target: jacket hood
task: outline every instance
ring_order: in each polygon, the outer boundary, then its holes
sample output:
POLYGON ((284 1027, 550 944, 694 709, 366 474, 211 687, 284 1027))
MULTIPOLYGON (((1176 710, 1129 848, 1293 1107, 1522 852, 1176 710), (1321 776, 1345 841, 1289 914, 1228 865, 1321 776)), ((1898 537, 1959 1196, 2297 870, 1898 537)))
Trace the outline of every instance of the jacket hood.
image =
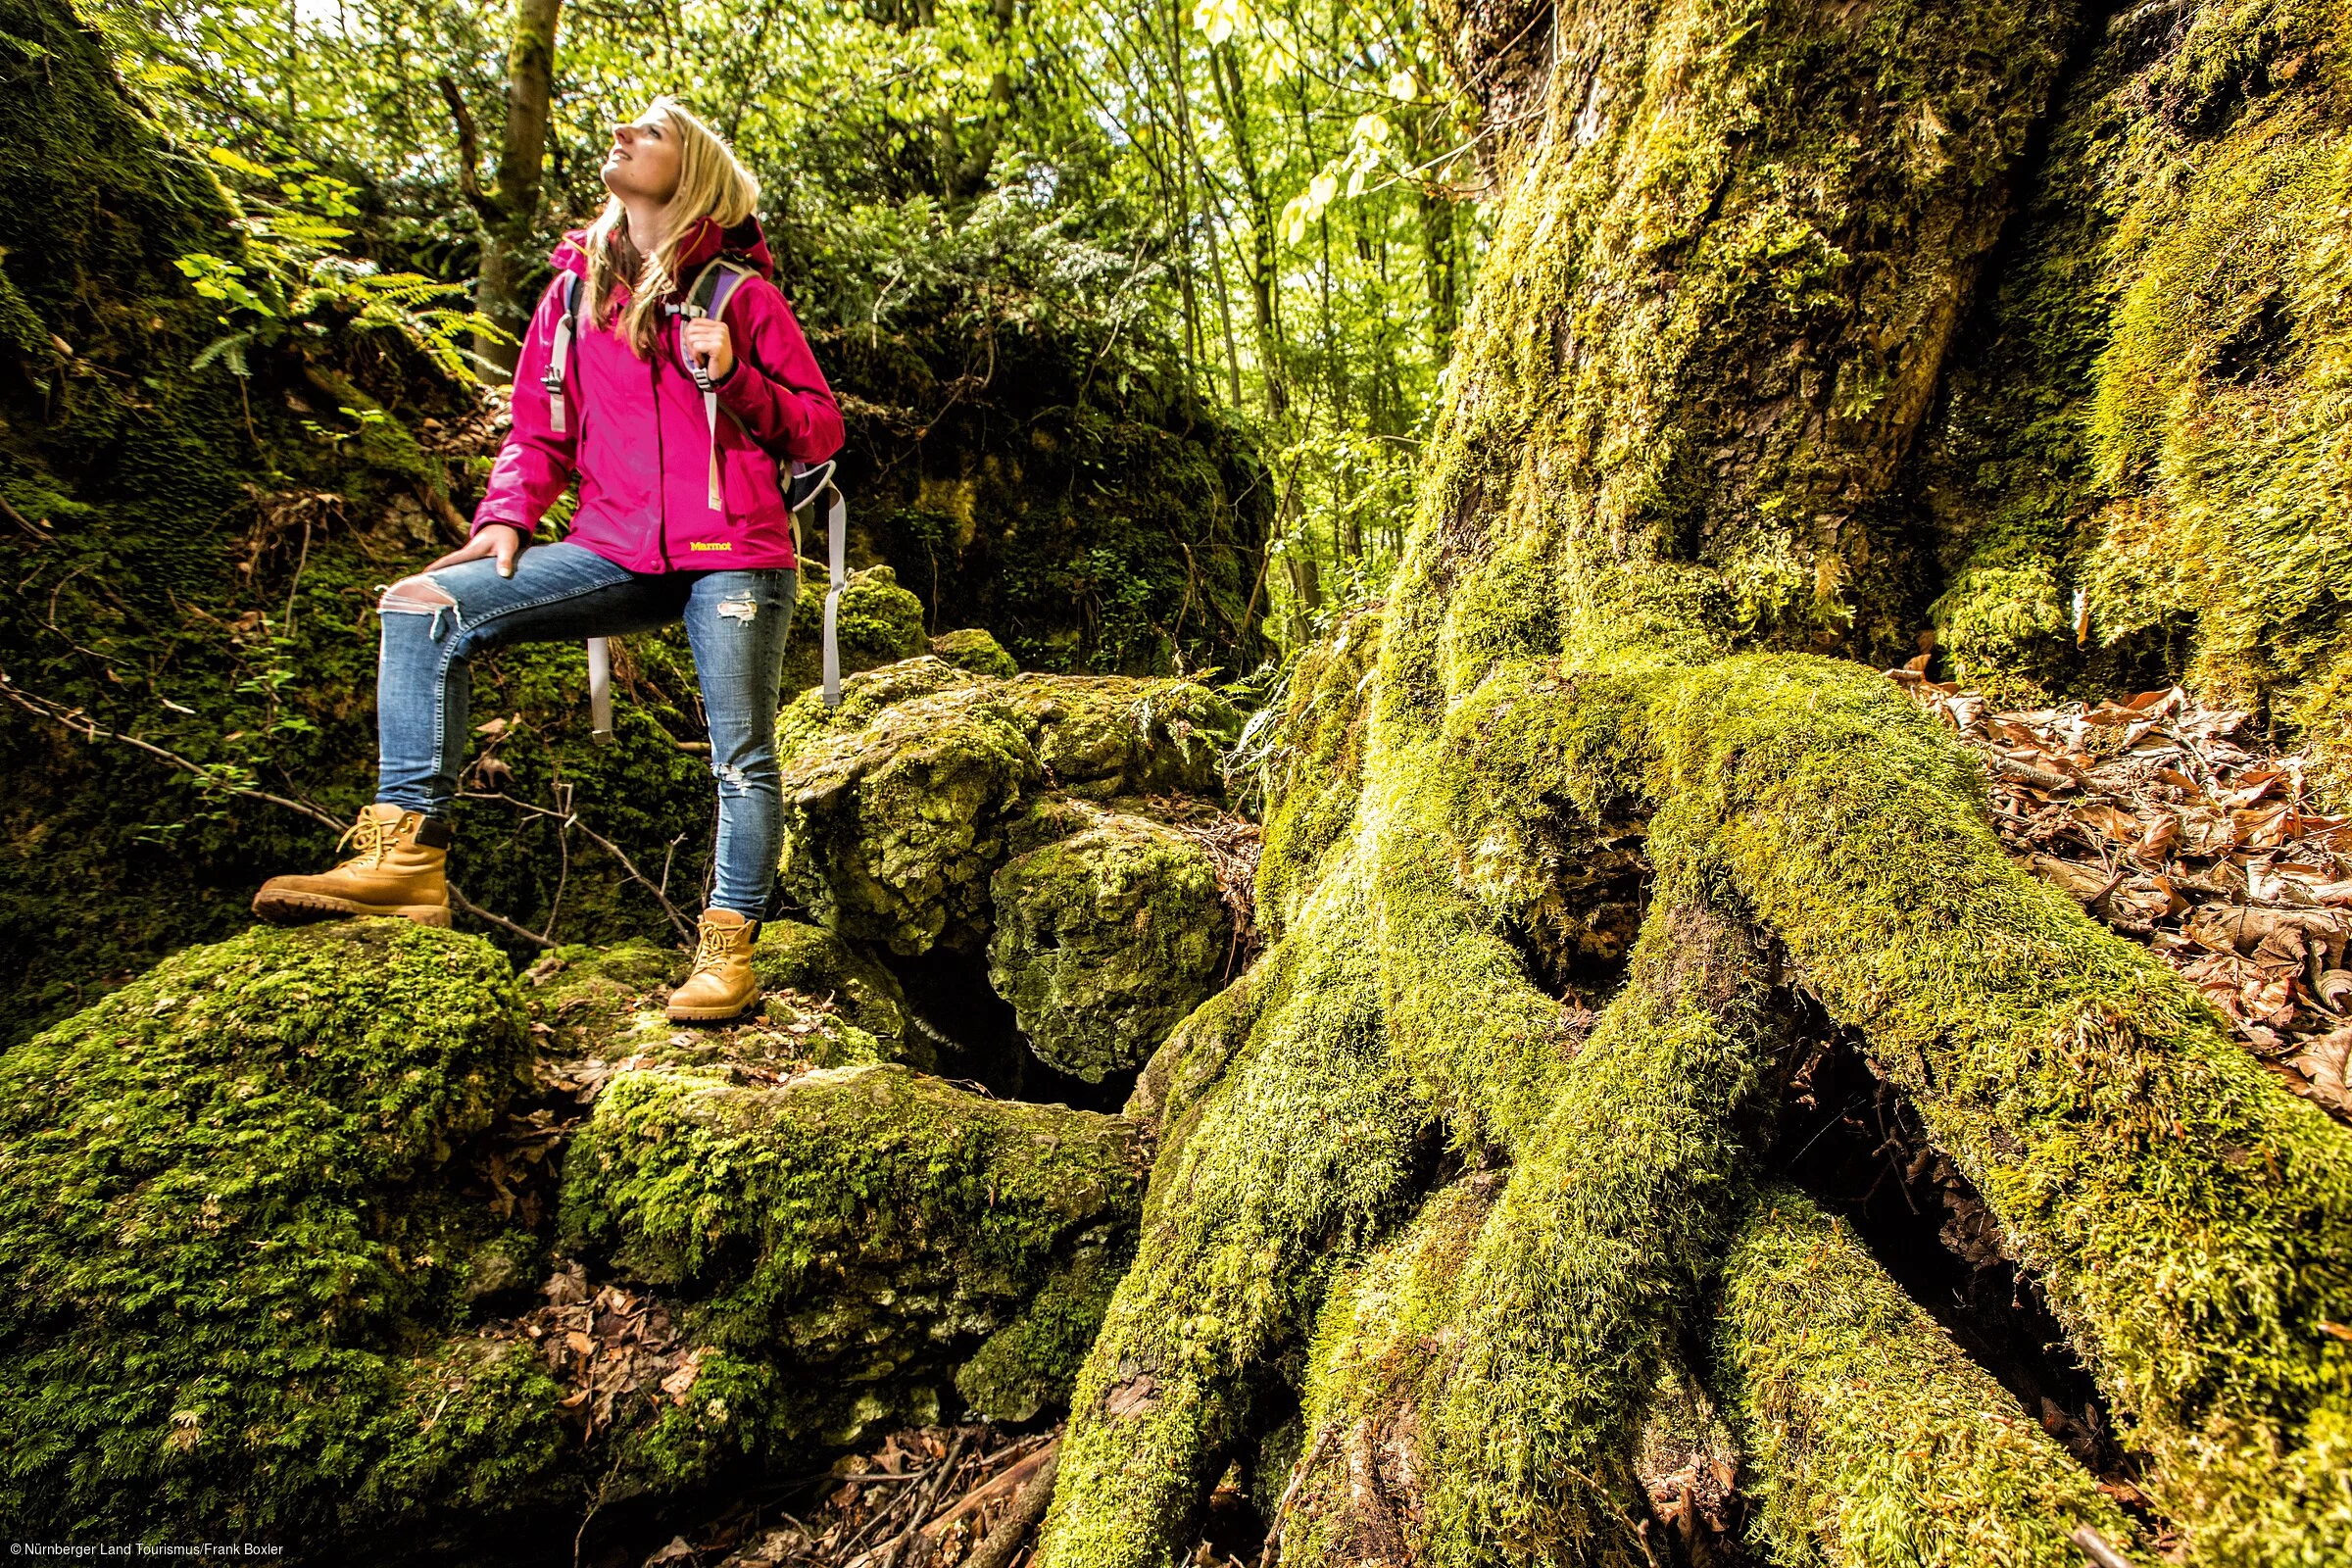
MULTIPOLYGON (((763 277, 773 279, 773 260, 756 216, 723 230, 715 220, 707 216, 696 222, 679 257, 682 276, 722 253, 750 267, 763 277)), ((586 228, 570 230, 549 258, 554 268, 585 278, 588 269, 586 228)))

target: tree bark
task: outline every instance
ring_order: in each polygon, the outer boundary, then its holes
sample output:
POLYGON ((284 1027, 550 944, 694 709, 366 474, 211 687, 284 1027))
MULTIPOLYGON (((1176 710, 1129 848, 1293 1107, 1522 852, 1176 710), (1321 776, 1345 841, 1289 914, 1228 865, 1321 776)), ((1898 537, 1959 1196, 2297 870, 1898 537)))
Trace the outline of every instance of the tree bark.
POLYGON ((1708 1370, 1770 1520, 1772 1560, 1871 1564, 1903 1554, 2071 1565, 2079 1528, 2140 1551, 2136 1526, 1930 1324, 1857 1245, 1768 1186, 1785 1038, 1809 1006, 1853 1035, 1981 1196, 2008 1250, 2037 1282, 2147 1467, 2141 1482, 2195 1562, 2313 1563, 2351 1551, 2352 1349, 2331 1329, 2352 1306, 2352 1138, 2273 1083, 2193 991, 2003 856, 1973 762, 1862 660, 1908 657, 1937 568, 1901 487, 2082 24, 2065 0, 1855 6, 1586 0, 1554 9, 1463 6, 1446 19, 1495 115, 1495 236, 1463 328, 1405 561, 1373 627, 1351 619, 1296 670, 1278 739, 1257 906, 1279 938, 1248 982, 1176 1033, 1146 1078, 1166 1118, 1138 1251, 1077 1388, 1041 1565, 1143 1568, 1188 1551, 1209 1485, 1298 1398, 1306 1439, 1279 1546, 1291 1562, 1658 1563, 1665 1547, 1634 1454, 1680 1341, 1716 1344, 1708 1370), (1630 970, 1595 943, 1593 880, 1633 842, 1649 869, 1630 970))
POLYGON ((461 96, 445 78, 441 87, 458 121, 461 134, 461 180, 481 220, 483 242, 475 307, 500 332, 476 334, 475 352, 511 377, 530 310, 519 289, 534 266, 532 251, 542 211, 542 170, 552 112, 552 78, 562 0, 519 0, 508 55, 504 120, 494 185, 481 190, 476 172, 476 136, 461 96))

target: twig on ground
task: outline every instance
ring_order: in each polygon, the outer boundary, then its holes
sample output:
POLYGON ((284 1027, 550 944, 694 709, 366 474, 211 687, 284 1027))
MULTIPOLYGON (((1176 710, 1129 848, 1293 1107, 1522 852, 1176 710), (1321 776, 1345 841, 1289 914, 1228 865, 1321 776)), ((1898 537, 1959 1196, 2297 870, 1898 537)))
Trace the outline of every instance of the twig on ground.
POLYGON ((965 1568, 1006 1568, 1047 1511, 1052 1499, 1058 1469, 1059 1447, 1058 1441, 1042 1451, 1042 1462, 1032 1478, 1021 1488, 1008 1511, 995 1524, 965 1563, 965 1568))
POLYGON ((591 829, 573 812, 556 810, 519 800, 502 791, 465 791, 465 798, 497 801, 533 815, 556 817, 567 826, 576 827, 583 835, 613 858, 628 876, 653 894, 684 942, 693 940, 694 924, 686 919, 666 895, 663 886, 647 877, 626 853, 611 840, 591 829))
POLYGON ((498 927, 520 939, 546 949, 553 949, 558 945, 543 934, 533 932, 514 921, 474 905, 462 894, 453 883, 447 889, 452 905, 458 911, 498 927))
POLYGON ((1299 1488, 1335 1435, 1334 1427, 1325 1424, 1318 1432, 1315 1440, 1296 1464, 1277 1505, 1258 1558, 1259 1568, 1266 1568, 1273 1560, 1280 1544, 1287 1519, 1299 1488))

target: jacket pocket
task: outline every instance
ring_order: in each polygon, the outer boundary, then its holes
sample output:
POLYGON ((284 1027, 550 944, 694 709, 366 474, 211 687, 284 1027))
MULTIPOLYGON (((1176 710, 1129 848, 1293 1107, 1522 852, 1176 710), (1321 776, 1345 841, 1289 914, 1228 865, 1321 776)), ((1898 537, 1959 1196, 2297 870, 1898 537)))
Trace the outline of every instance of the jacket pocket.
POLYGON ((718 452, 726 517, 736 524, 782 519, 783 503, 775 460, 730 421, 722 421, 718 452))

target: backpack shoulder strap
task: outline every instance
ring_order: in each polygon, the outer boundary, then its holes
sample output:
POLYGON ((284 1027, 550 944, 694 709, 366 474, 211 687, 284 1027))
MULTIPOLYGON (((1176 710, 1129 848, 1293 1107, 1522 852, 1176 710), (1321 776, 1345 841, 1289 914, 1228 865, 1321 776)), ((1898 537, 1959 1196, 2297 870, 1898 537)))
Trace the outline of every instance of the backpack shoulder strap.
POLYGON ((690 309, 686 314, 713 318, 721 318, 727 303, 743 280, 754 274, 754 270, 748 266, 721 256, 707 264, 698 274, 688 293, 690 309))
POLYGON ((578 274, 567 271, 564 273, 564 310, 556 328, 549 364, 542 379, 550 398, 550 423, 552 432, 561 436, 566 432, 565 371, 571 344, 576 333, 582 293, 582 281, 578 274))
MULTIPOLYGON (((720 256, 708 263, 697 275, 678 314, 690 318, 719 318, 742 280, 753 273, 750 268, 720 256)), ((699 363, 688 360, 685 366, 702 392, 710 433, 709 503, 713 512, 724 510, 718 460, 718 425, 721 412, 715 389, 699 363)), ((685 359, 682 337, 678 354, 685 359)))

